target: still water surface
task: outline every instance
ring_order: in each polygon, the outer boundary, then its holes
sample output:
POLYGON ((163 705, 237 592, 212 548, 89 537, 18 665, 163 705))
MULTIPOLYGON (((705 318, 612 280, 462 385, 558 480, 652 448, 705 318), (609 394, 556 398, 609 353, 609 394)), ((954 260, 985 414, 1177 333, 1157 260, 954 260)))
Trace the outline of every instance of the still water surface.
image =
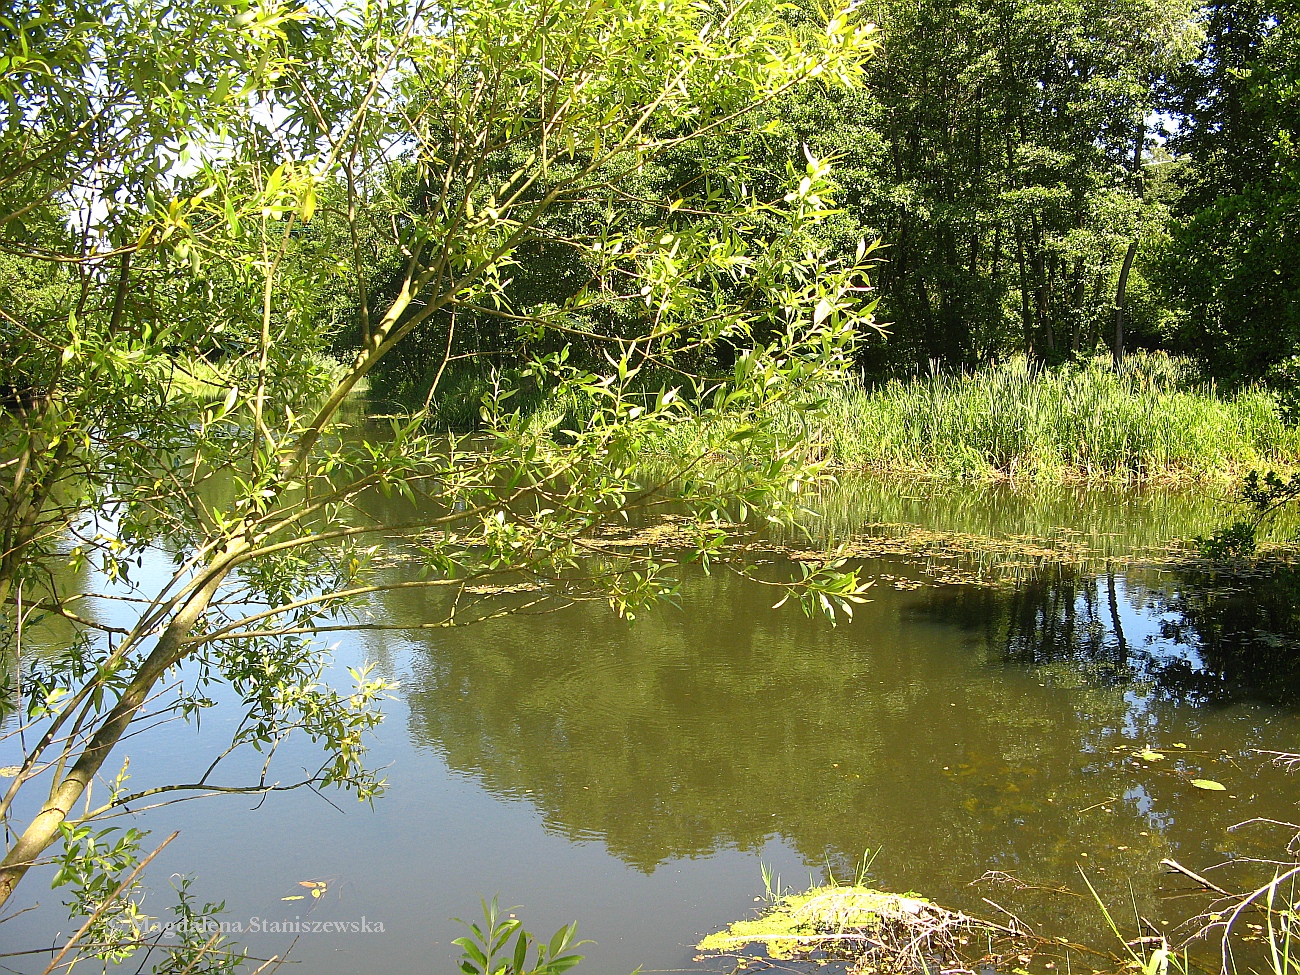
MULTIPOLYGON (((1276 853, 1290 834, 1230 827, 1255 815, 1294 822, 1298 781, 1253 750, 1300 748, 1295 700, 1295 578, 1211 583, 1155 568, 1049 565, 992 586, 929 584, 930 557, 874 559, 864 568, 888 576, 851 624, 835 626, 772 607, 772 592, 724 572, 684 577, 678 606, 662 606, 629 626, 595 603, 448 632, 358 633, 337 646, 338 667, 370 659, 400 685, 372 749, 375 762, 388 767, 389 794, 370 808, 333 795, 274 794, 252 810, 249 798, 209 798, 140 816, 155 839, 181 830, 150 875, 156 889, 171 871, 193 872, 201 899, 225 902, 229 920, 290 920, 306 915, 300 880, 329 882, 310 918, 383 924, 383 933, 303 934, 291 948, 302 973, 453 972, 457 916, 473 917, 479 894, 499 894, 535 932, 578 918, 591 973, 689 970, 698 937, 750 912, 762 890, 760 860, 792 887, 852 873, 866 850, 872 851, 871 883, 993 916, 986 897, 1050 933, 1103 943, 1107 935, 1079 877, 1082 868, 1107 899, 1128 906, 1171 928, 1202 901, 1173 894, 1186 887, 1158 865, 1167 856, 1198 870, 1243 855, 1276 853), (970 886, 993 870, 1032 886, 993 881, 970 886), (1191 778, 1217 779, 1226 792, 1196 790, 1191 778), (1164 749, 1162 762, 1135 760, 1146 747, 1164 749)), ((1013 495, 932 499, 896 491, 892 503, 865 488, 836 500, 836 535, 851 534, 865 522, 939 522, 1004 536, 1028 533, 1028 520, 1108 539, 1109 552, 1174 536, 1170 512, 1184 511, 1183 525, 1211 515, 1168 497, 1063 498, 1045 511, 1013 495)), ((134 784, 181 779, 202 767, 225 733, 216 709, 198 729, 170 727, 131 743, 134 784)), ((45 907, 0 926, 6 949, 49 943, 71 926, 41 877, 30 878, 45 907)), ((433 610, 418 590, 390 593, 374 610, 387 622, 422 622, 433 610)), ((318 758, 308 741, 280 757, 285 780, 318 758)), ((263 933, 242 938, 258 954, 284 951, 293 937, 263 933)), ((157 892, 148 905, 161 912, 169 899, 157 892)))

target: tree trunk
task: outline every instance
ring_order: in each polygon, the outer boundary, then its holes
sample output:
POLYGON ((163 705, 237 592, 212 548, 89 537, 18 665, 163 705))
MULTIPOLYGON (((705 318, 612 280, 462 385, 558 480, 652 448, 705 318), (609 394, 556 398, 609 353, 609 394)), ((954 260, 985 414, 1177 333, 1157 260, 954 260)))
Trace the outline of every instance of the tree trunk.
POLYGON ((1025 351, 1026 356, 1032 358, 1034 353, 1033 332, 1030 315, 1026 260, 1022 232, 1019 223, 1016 223, 1016 245, 1019 274, 1019 283, 1021 302, 1022 325, 1024 333, 1025 351))
MULTIPOLYGON (((1124 355, 1125 304, 1128 279, 1139 241, 1135 239, 1129 242, 1122 264, 1116 291, 1115 332, 1113 355, 1114 366, 1117 370, 1121 367, 1124 355)), ((1140 199, 1142 195, 1142 180, 1141 157, 1145 142, 1146 134, 1145 121, 1138 123, 1131 165, 1131 172, 1140 199)))
POLYGON ((1126 289, 1129 275, 1138 244, 1136 240, 1129 242, 1121 268, 1116 293, 1115 332, 1113 354, 1114 368, 1119 369, 1122 364, 1124 353, 1125 308, 1126 289))
POLYGON ((1071 314, 1073 318, 1071 330, 1069 351, 1072 356, 1078 352, 1082 339, 1083 310, 1086 293, 1086 271, 1081 257, 1076 261, 1074 294, 1071 303, 1071 314))
POLYGON ((4 905, 28 870, 60 835, 60 827, 96 776, 104 763, 148 699, 155 684, 183 654, 182 643, 198 621, 241 554, 248 548, 248 543, 241 539, 230 542, 209 567, 207 580, 186 602, 159 636, 156 645, 103 723, 93 735, 66 776, 54 785, 49 798, 0 862, 0 908, 4 905))

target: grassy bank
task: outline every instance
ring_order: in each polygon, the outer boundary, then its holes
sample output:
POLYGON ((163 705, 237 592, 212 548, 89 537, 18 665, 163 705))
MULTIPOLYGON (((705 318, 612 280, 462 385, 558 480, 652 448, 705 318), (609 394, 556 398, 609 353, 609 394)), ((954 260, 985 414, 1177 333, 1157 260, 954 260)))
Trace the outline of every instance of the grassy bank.
POLYGON ((1286 423, 1273 395, 1259 389, 1224 395, 1211 384, 1196 381, 1188 363, 1162 355, 1134 355, 1117 374, 1107 360, 1050 370, 1016 359, 969 373, 924 375, 868 388, 854 384, 830 391, 825 415, 814 422, 792 412, 782 419, 790 436, 807 439, 839 468, 960 479, 1021 479, 1031 481, 1211 481, 1234 477, 1254 467, 1293 468, 1300 457, 1300 430, 1286 423))
MULTIPOLYGON (((1295 470, 1300 464, 1300 429, 1288 422, 1275 394, 1258 387, 1229 393, 1200 378, 1193 362, 1161 354, 1131 354, 1118 372, 1107 358, 1049 369, 1018 358, 969 372, 922 374, 872 385, 855 380, 826 390, 821 412, 780 411, 776 419, 782 442, 800 444, 839 473, 878 473, 895 477, 1044 485, 1062 484, 1101 485, 1229 483, 1253 469, 1295 470)), ((527 408, 536 424, 560 429, 582 422, 592 408, 572 397, 543 394, 527 408)), ((676 423, 659 444, 659 452, 670 455, 692 454, 719 440, 716 429, 708 438, 697 424, 676 423)), ((737 441, 736 451, 752 449, 737 441)))

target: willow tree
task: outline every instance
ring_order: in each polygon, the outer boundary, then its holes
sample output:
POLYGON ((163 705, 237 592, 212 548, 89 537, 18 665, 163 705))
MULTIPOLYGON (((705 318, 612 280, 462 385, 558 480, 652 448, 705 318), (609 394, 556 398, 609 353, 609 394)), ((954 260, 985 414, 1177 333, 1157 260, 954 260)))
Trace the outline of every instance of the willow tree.
MULTIPOLYGON (((133 792, 123 775, 127 737, 147 718, 190 719, 212 705, 212 684, 229 684, 244 707, 232 745, 268 749, 296 730, 323 744, 323 765, 303 782, 376 797, 384 782, 365 765, 365 739, 387 685, 363 670, 350 690, 326 685, 318 633, 364 626, 363 604, 386 585, 368 566, 380 533, 411 532, 424 564, 419 579, 401 584, 447 592, 446 615, 423 626, 461 625, 501 607, 464 603, 467 585, 529 572, 544 599, 602 598, 625 616, 672 590, 667 567, 687 557, 707 561, 734 521, 749 513, 789 520, 818 463, 780 435, 774 416, 815 407, 819 388, 846 368, 857 328, 870 321, 861 246, 853 260, 835 262, 812 246, 812 229, 834 209, 828 164, 811 155, 767 198, 750 188, 743 159, 724 160, 685 221, 680 199, 641 201, 656 217, 627 218, 624 186, 657 157, 742 124, 750 112, 810 79, 852 87, 874 47, 873 30, 850 10, 829 9, 815 25, 786 21, 780 6, 733 0, 470 0, 449 10, 420 2, 303 8, 269 2, 22 2, 0 27, 6 48, 0 66, 0 327, 5 404, 0 417, 0 583, 7 675, 25 746, 0 804, 8 844, 0 869, 0 905, 58 841, 75 912, 102 908, 112 878, 136 861, 138 837, 122 833, 109 857, 89 825, 138 804, 222 791, 265 791, 303 783, 225 781, 219 759, 200 780, 133 792), (526 334, 584 330, 584 309, 611 296, 640 305, 641 334, 608 338, 603 370, 576 370, 561 351, 533 361, 530 372, 580 407, 564 429, 521 416, 502 387, 483 399, 484 432, 472 444, 427 433, 419 411, 365 437, 342 435, 340 412, 363 378, 393 350, 431 326, 453 331, 457 315, 495 315, 526 334), (571 250, 587 276, 562 302, 522 303, 507 287, 519 255, 541 244, 571 250), (688 512, 682 553, 639 553, 591 543, 603 524, 669 502, 688 512), (60 565, 93 565, 126 590, 127 625, 100 624, 93 601, 60 585, 60 565), (348 363, 329 364, 322 311, 343 290, 356 295, 359 340, 348 363), (360 241, 379 240, 400 271, 394 298, 372 308, 360 241), (59 654, 25 655, 21 638, 39 616, 64 618, 75 634, 59 654), (359 501, 374 490, 405 496, 411 514, 400 524, 380 524, 359 501), (739 351, 726 374, 694 375, 682 365, 719 342, 739 351), (150 591, 130 571, 148 550, 168 553, 176 571, 150 591), (637 374, 650 362, 679 378, 649 392, 637 374), (671 459, 648 474, 643 458, 653 451, 671 459), (116 783, 88 801, 92 779, 116 783)), ((809 610, 848 610, 860 583, 831 563, 786 584, 809 610)), ((128 897, 99 915, 97 938, 106 951, 129 950, 128 897)))

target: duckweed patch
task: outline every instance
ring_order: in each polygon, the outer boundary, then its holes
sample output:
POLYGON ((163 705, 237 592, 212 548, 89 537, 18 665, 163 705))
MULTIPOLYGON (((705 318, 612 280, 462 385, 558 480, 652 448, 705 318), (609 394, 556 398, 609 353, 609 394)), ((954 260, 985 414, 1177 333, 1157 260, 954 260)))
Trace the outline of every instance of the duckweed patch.
POLYGON ((803 893, 782 896, 759 918, 739 921, 703 939, 696 947, 705 954, 730 955, 758 946, 772 959, 797 960, 832 958, 852 960, 857 971, 894 972, 928 970, 933 961, 955 959, 961 942, 984 941, 1010 933, 1007 929, 959 912, 950 911, 916 895, 889 893, 865 886, 820 886, 803 893))

